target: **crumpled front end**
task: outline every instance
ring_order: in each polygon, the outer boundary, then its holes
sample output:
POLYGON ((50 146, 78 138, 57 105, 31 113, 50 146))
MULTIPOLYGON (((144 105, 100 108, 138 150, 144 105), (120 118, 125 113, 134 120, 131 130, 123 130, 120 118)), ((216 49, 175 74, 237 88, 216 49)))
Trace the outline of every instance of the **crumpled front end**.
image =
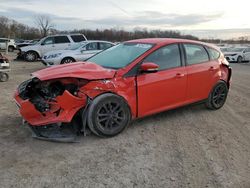
POLYGON ((19 107, 20 113, 26 121, 30 124, 34 126, 38 126, 60 122, 70 122, 77 111, 86 105, 87 96, 79 91, 79 87, 87 81, 80 81, 76 79, 63 79, 47 81, 41 82, 39 79, 35 78, 24 82, 18 87, 18 89, 15 94, 15 98, 16 102, 19 107))
POLYGON ((80 88, 88 82, 87 80, 72 78, 55 79, 53 80, 41 81, 37 78, 34 78, 21 83, 16 92, 14 97, 17 104, 19 108, 20 113, 24 119, 32 128, 37 130, 37 127, 43 127, 55 125, 55 126, 62 125, 62 123, 71 123, 76 114, 83 108, 87 105, 87 96, 79 90, 80 88))

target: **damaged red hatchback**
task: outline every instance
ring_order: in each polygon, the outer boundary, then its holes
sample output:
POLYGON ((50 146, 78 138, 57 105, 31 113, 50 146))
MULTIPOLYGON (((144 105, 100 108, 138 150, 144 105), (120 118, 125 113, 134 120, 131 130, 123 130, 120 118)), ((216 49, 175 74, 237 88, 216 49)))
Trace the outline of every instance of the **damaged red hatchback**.
POLYGON ((15 100, 20 109, 20 113, 30 126, 33 131, 38 138, 62 140, 68 139, 68 134, 62 134, 62 129, 66 127, 70 127, 74 130, 73 134, 78 134, 86 131, 87 126, 95 135, 107 137, 117 135, 128 125, 131 120, 196 102, 200 101, 204 101, 207 107, 211 109, 218 109, 222 107, 226 100, 231 78, 231 69, 220 50, 215 47, 208 44, 195 41, 179 39, 141 39, 125 42, 104 51, 87 60, 88 61, 56 66, 35 72, 32 79, 24 82, 19 86, 15 94, 15 100))

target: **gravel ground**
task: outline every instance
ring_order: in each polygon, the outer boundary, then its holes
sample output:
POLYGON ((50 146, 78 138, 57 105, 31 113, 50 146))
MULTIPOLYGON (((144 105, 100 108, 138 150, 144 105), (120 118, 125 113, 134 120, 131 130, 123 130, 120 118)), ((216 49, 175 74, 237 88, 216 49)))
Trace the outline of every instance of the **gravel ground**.
POLYGON ((103 139, 93 136, 81 137, 80 143, 69 144, 57 143, 42 141, 31 138, 31 134, 28 128, 22 125, 22 121, 12 97, 15 89, 19 83, 29 78, 31 72, 44 68, 40 62, 32 63, 13 61, 11 66, 10 80, 5 83, 0 83, 0 172, 0 187, 6 188, 11 187, 59 187, 117 187, 168 187, 175 188, 183 187, 198 188, 209 187, 250 188, 250 64, 232 64, 233 70, 233 77, 232 86, 225 106, 216 112, 205 109, 203 105, 193 105, 162 113, 135 121, 121 134, 113 138, 103 139))

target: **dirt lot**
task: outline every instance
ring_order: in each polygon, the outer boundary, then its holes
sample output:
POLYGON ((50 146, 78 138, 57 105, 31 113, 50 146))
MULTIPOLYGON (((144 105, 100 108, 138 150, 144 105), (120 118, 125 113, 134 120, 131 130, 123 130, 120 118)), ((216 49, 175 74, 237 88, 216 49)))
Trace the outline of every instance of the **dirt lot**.
POLYGON ((22 125, 22 121, 12 97, 14 91, 18 84, 30 77, 28 74, 45 67, 38 62, 34 63, 18 62, 13 61, 9 82, 0 83, 0 172, 0 187, 37 187, 126 187, 183 187, 198 188, 209 187, 250 188, 250 64, 233 64, 233 81, 226 105, 219 111, 209 111, 202 105, 194 105, 163 113, 135 121, 132 125, 121 134, 116 137, 108 139, 103 139, 93 136, 82 137, 79 143, 70 144, 54 143, 33 139, 28 128, 22 125))

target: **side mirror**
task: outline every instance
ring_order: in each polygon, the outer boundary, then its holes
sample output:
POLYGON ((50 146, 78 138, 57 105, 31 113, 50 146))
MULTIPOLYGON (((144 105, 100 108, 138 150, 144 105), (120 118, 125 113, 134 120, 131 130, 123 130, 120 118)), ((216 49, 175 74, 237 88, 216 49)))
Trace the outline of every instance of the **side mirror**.
POLYGON ((157 64, 150 62, 145 62, 144 64, 143 62, 140 68, 141 72, 149 73, 153 73, 158 71, 159 67, 157 64))

